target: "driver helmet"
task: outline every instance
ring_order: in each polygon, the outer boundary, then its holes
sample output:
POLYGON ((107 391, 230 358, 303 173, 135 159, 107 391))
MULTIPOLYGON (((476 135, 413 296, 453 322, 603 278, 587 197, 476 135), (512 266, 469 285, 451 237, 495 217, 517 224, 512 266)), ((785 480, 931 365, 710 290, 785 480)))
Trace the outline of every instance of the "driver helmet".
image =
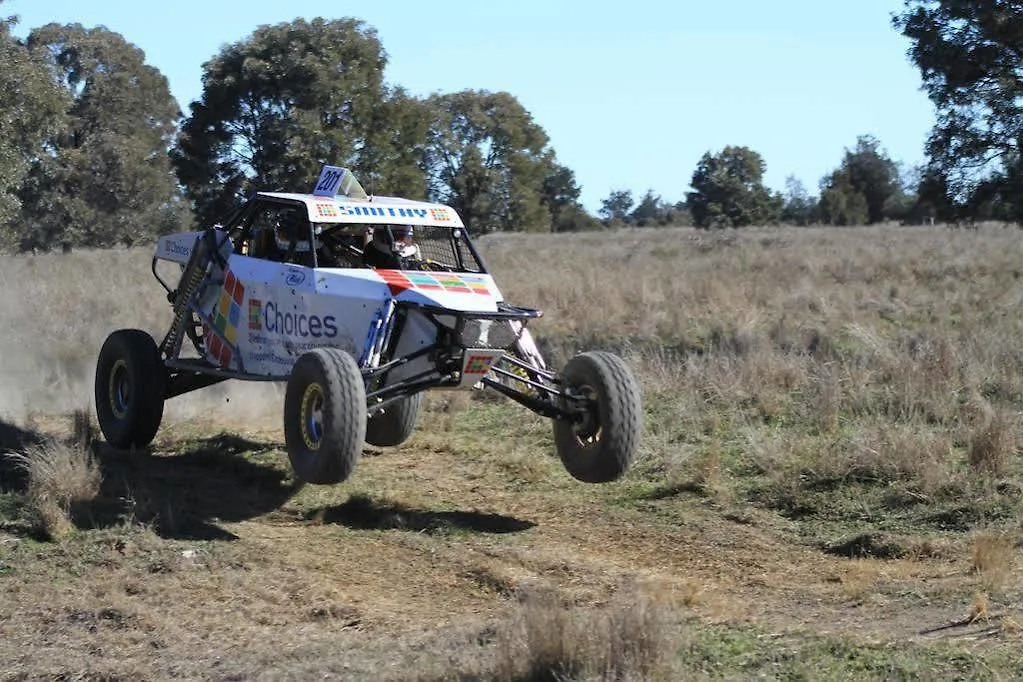
POLYGON ((274 235, 276 243, 279 249, 286 251, 291 249, 292 241, 295 242, 294 252, 309 252, 313 248, 309 241, 309 226, 300 213, 296 209, 282 213, 279 217, 274 228, 274 235))
POLYGON ((373 241, 385 252, 407 257, 412 255, 418 251, 413 243, 414 230, 412 226, 404 225, 380 226, 373 229, 373 241))

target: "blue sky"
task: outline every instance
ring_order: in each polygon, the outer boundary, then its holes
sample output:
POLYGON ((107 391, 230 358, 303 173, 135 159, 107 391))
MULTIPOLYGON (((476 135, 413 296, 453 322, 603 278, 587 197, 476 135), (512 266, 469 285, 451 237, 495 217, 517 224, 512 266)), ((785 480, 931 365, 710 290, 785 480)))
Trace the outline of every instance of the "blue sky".
POLYGON ((467 89, 504 90, 514 94, 546 131, 561 162, 575 171, 586 207, 593 212, 613 189, 631 189, 637 199, 649 188, 670 202, 683 198, 700 157, 729 145, 746 145, 765 157, 767 185, 783 191, 786 177, 793 174, 812 192, 862 133, 876 136, 893 159, 910 165, 922 162, 925 139, 934 121, 932 106, 920 89, 920 75, 905 56, 910 44, 890 26, 890 16, 902 8, 902 0, 861 0, 855 3, 808 0, 724 0, 716 3, 661 0, 604 1, 519 0, 513 4, 472 0, 332 2, 301 0, 179 0, 162 4, 122 0, 5 0, 0 14, 21 16, 18 35, 50 22, 104 25, 145 50, 147 61, 165 75, 183 110, 201 95, 202 65, 224 45, 245 39, 257 26, 319 16, 360 18, 376 29, 389 58, 385 79, 418 95, 467 89))

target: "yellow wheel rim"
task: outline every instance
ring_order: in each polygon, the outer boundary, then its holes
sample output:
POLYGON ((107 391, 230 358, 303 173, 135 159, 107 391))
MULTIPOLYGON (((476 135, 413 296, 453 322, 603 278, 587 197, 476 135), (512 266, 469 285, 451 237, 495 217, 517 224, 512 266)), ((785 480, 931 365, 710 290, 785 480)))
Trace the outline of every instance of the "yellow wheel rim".
POLYGON ((306 387, 302 399, 300 412, 302 436, 306 448, 314 451, 319 449, 323 435, 323 418, 324 394, 322 386, 318 382, 313 382, 306 387))

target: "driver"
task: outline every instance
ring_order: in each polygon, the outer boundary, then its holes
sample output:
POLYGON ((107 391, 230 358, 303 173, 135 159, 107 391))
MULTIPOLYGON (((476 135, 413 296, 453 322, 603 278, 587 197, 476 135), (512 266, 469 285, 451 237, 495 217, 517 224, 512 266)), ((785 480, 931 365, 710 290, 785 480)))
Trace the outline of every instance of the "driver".
POLYGON ((364 264, 369 267, 383 269, 400 269, 407 266, 409 261, 419 261, 421 256, 419 246, 413 243, 413 230, 411 226, 394 225, 374 227, 369 230, 363 254, 364 264))
MULTIPOLYGON (((299 212, 294 210, 289 210, 280 215, 274 227, 274 237, 281 261, 311 266, 312 262, 314 245, 309 242, 309 224, 299 212)), ((318 239, 314 247, 319 247, 318 239)))

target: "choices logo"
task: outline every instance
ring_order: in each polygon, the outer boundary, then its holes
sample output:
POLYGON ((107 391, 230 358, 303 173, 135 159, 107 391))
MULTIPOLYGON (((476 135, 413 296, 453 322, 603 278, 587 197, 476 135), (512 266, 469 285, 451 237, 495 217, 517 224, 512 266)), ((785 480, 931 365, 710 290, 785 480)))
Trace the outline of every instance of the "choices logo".
POLYGON ((262 302, 258 299, 249 299, 248 309, 249 329, 252 330, 262 330, 262 302))
MULTIPOLYGON (((265 332, 303 338, 333 338, 339 335, 335 315, 320 316, 312 314, 284 312, 279 310, 276 303, 270 301, 265 304, 263 311, 263 319, 265 332)), ((251 302, 250 303, 250 329, 259 328, 253 326, 251 302)), ((256 324, 261 323, 257 319, 256 324)))
POLYGON ((182 244, 176 241, 166 241, 166 249, 168 254, 185 257, 189 257, 191 253, 191 246, 189 245, 182 244))

